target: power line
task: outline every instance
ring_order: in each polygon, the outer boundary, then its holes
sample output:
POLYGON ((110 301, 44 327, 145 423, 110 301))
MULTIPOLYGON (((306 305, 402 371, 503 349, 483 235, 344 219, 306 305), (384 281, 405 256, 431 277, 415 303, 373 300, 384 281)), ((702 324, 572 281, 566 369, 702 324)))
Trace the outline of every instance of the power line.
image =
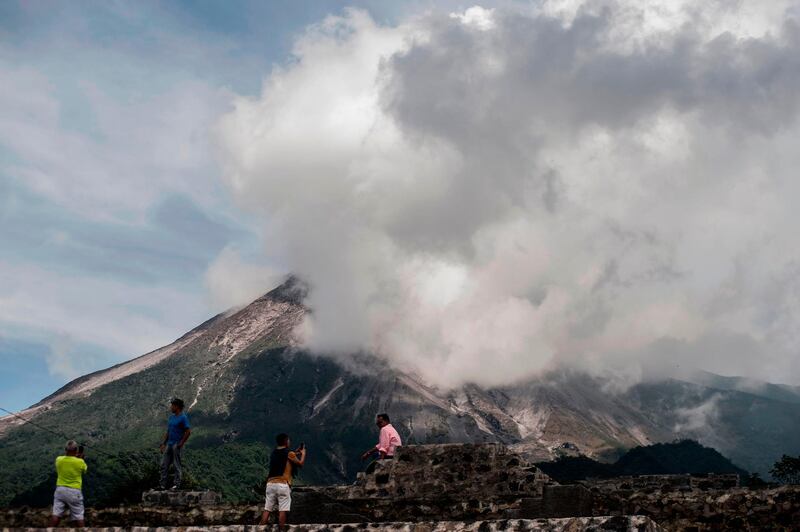
MULTIPOLYGON (((70 440, 73 439, 64 434, 39 424, 34 422, 30 419, 24 418, 18 414, 1 407, 0 410, 14 417, 23 421, 23 424, 29 424, 66 440, 70 440)), ((89 445, 83 444, 85 448, 91 449, 95 452, 113 458, 113 455, 89 445)))

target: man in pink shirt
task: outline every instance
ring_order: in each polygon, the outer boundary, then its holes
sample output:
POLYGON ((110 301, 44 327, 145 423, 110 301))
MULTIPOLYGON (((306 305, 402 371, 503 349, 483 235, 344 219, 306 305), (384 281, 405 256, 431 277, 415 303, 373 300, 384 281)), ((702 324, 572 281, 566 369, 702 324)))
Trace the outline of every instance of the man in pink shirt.
MULTIPOLYGON (((392 426, 388 415, 384 413, 377 415, 376 424, 380 429, 379 440, 377 445, 364 452, 361 458, 365 460, 376 453, 379 453, 377 460, 388 459, 393 459, 397 447, 402 445, 401 439, 396 429, 392 426)), ((369 473, 374 469, 374 462, 367 467, 366 472, 369 473)))

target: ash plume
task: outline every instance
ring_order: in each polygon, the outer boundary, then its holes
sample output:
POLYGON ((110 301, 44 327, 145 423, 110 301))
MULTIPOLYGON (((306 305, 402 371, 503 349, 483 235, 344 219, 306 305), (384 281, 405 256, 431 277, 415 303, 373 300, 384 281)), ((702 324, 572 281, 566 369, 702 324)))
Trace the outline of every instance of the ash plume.
POLYGON ((319 22, 296 39, 292 61, 266 75, 260 97, 236 97, 216 130, 226 183, 241 206, 264 215, 267 255, 311 285, 307 303, 313 310, 302 332, 308 347, 327 353, 372 352, 441 386, 508 383, 561 365, 624 375, 631 381, 666 375, 690 365, 715 372, 794 382, 800 380, 797 352, 800 311, 800 249, 796 243, 799 152, 800 30, 791 1, 762 7, 727 2, 681 3, 660 10, 634 1, 547 3, 527 10, 471 8, 463 13, 426 13, 387 27, 357 9, 319 22))

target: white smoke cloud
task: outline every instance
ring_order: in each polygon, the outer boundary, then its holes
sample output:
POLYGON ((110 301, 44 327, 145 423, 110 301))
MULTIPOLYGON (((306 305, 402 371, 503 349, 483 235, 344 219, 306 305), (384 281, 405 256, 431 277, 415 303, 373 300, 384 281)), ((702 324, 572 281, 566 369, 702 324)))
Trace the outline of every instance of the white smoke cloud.
POLYGON ((719 422, 722 415, 720 401, 726 400, 722 393, 715 393, 706 399, 692 407, 675 409, 676 416, 673 430, 676 434, 693 439, 723 452, 729 452, 735 439, 726 433, 725 426, 719 422))
POLYGON ((65 380, 70 380, 79 377, 81 374, 80 369, 76 367, 76 359, 71 340, 68 335, 59 335, 53 339, 50 345, 50 350, 45 358, 50 374, 61 378, 65 380))
POLYGON ((237 248, 229 246, 223 249, 210 265, 205 275, 205 283, 213 308, 235 308, 253 300, 279 284, 285 278, 284 274, 266 265, 250 262, 244 259, 237 248))
POLYGON ((655 10, 638 2, 549 2, 531 11, 472 8, 461 14, 429 13, 396 26, 380 26, 359 10, 326 19, 297 38, 293 61, 266 77, 260 97, 237 97, 218 129, 225 180, 242 206, 265 214, 268 255, 311 283, 307 345, 326 352, 372 351, 441 385, 506 383, 564 363, 598 371, 623 364, 635 378, 671 372, 669 361, 651 362, 660 353, 720 374, 746 373, 768 379, 797 381, 800 375, 796 354, 800 313, 800 252, 795 243, 797 181, 800 90, 800 30, 788 3, 751 13, 754 7, 716 1, 701 9, 692 2, 672 2, 670 10, 655 10), (708 338, 745 338, 743 342, 712 342, 708 338))
POLYGON ((694 407, 688 408, 680 408, 676 410, 677 421, 673 429, 675 433, 706 431, 719 417, 718 404, 722 397, 720 394, 714 394, 707 400, 694 407))

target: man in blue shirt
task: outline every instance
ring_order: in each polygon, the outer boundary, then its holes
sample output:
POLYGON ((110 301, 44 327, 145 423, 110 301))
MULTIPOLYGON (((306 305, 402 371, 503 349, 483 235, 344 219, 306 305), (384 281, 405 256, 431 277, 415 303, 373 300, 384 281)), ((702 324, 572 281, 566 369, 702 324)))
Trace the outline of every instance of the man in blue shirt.
POLYGON ((161 489, 166 489, 170 464, 174 466, 174 481, 173 486, 169 489, 175 490, 179 489, 181 483, 182 465, 181 456, 183 447, 191 433, 188 416, 183 412, 184 406, 184 402, 180 399, 176 398, 171 401, 170 408, 172 413, 168 421, 168 426, 160 447, 163 457, 161 467, 161 480, 160 485, 161 489))

